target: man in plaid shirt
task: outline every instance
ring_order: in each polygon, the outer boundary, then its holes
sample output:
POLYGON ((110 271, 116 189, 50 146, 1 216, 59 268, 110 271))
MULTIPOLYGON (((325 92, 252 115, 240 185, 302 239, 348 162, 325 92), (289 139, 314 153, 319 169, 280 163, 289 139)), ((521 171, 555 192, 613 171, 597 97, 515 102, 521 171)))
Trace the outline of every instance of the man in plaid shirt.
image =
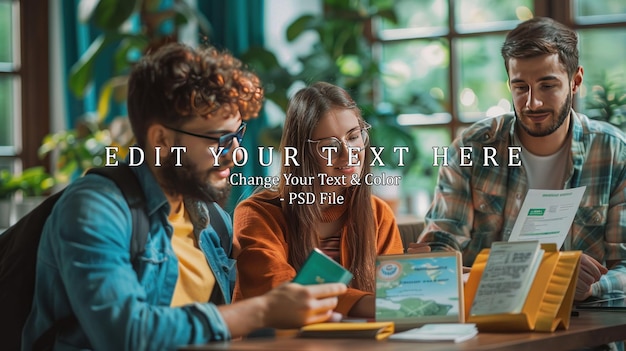
MULTIPOLYGON (((494 241, 507 241, 528 189, 561 189, 587 186, 562 250, 583 250, 575 298, 578 302, 591 296, 604 297, 616 294, 623 295, 626 284, 626 137, 623 132, 606 123, 593 120, 572 110, 572 97, 580 89, 584 69, 578 64, 577 33, 550 18, 534 18, 521 24, 507 35, 502 51, 513 99, 514 112, 478 122, 466 129, 448 149, 448 166, 440 166, 438 183, 432 205, 425 218, 426 225, 418 241, 428 243, 433 250, 461 250, 465 266, 471 266, 480 250, 491 246, 494 241), (462 147, 470 147, 472 166, 462 166, 470 160, 461 158, 462 147), (492 147, 496 164, 485 158, 485 147, 492 147)), ((420 251, 420 244, 413 244, 412 252, 420 251)))

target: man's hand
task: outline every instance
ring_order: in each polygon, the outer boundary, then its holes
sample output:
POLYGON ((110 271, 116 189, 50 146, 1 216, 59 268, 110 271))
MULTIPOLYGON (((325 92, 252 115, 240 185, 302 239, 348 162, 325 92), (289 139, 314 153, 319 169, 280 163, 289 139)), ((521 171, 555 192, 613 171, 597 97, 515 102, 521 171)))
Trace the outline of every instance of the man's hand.
POLYGON ((607 273, 609 270, 589 255, 582 253, 580 261, 580 268, 577 282, 575 295, 574 299, 577 301, 581 301, 591 296, 592 292, 591 286, 600 279, 602 275, 607 273))
POLYGON ((337 296, 346 292, 347 288, 345 284, 337 283, 328 284, 310 285, 305 286, 294 283, 287 283, 279 286, 266 293, 267 303, 266 316, 264 324, 269 327, 284 329, 298 328, 304 325, 326 321, 332 318, 337 318, 332 312, 337 305, 338 300, 337 296))
POLYGON ((409 243, 409 248, 407 249, 407 253, 412 253, 410 254, 417 253, 427 253, 431 252, 431 250, 430 246, 426 243, 422 242, 423 243, 409 243))

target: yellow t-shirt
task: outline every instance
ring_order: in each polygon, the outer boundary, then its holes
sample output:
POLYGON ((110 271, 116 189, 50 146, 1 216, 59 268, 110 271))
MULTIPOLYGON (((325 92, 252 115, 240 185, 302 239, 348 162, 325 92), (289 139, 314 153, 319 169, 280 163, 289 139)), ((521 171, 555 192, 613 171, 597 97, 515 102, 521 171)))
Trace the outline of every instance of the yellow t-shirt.
POLYGON ((208 302, 215 284, 215 277, 209 265, 203 252, 198 248, 196 239, 193 233, 193 226, 183 204, 181 204, 181 208, 175 213, 169 216, 169 220, 173 227, 172 245, 179 262, 179 276, 177 281, 172 299, 171 306, 180 306, 196 302, 208 302))

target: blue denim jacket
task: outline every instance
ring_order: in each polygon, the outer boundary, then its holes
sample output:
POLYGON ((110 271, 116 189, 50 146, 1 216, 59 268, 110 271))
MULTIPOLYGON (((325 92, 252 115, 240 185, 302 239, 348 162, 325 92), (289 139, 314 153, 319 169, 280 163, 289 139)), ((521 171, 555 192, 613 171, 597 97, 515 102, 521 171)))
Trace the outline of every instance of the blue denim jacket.
MULTIPOLYGON (((35 293, 32 310, 23 331, 23 350, 31 350, 33 342, 57 320, 74 313, 80 325, 61 333, 56 339, 55 350, 97 349, 104 350, 167 350, 182 345, 230 339, 230 333, 215 304, 230 303, 235 279, 235 263, 222 249, 218 235, 208 223, 208 212, 204 204, 186 202, 198 241, 216 278, 217 283, 210 302, 171 308, 170 304, 178 276, 178 261, 171 245, 172 227, 167 220, 170 207, 164 194, 147 166, 133 167, 145 194, 150 224, 150 231, 145 251, 135 272, 130 259, 130 249, 132 222, 129 208, 120 190, 112 180, 93 174, 86 175, 70 185, 55 206, 44 228, 38 252, 35 293)), ((232 224, 228 215, 222 211, 223 217, 232 240, 232 224)))

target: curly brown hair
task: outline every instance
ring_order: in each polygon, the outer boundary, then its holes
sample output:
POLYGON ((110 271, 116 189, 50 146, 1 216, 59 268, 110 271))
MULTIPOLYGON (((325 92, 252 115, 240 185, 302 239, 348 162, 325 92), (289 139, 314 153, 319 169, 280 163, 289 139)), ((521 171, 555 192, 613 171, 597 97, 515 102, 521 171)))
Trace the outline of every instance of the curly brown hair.
POLYGON ((196 49, 181 43, 170 43, 143 57, 132 70, 129 80, 128 102, 128 112, 131 125, 139 146, 144 147, 146 142, 146 134, 149 126, 156 123, 178 127, 194 117, 211 118, 217 116, 213 112, 223 110, 227 112, 218 114, 227 118, 234 117, 238 111, 244 120, 256 117, 262 106, 264 94, 259 78, 253 73, 245 68, 241 62, 229 53, 220 51, 210 46, 196 49))

